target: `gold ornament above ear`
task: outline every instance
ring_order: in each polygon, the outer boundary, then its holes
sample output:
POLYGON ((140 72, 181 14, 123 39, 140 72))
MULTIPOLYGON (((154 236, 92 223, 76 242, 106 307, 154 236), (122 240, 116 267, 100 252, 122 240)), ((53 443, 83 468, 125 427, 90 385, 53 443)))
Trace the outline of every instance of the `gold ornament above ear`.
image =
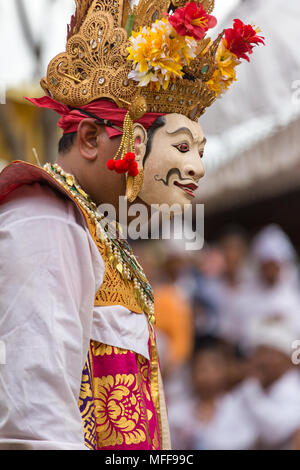
POLYGON ((129 106, 129 110, 130 116, 133 121, 137 120, 144 116, 144 115, 147 111, 147 103, 144 97, 142 96, 137 96, 129 106))
MULTIPOLYGON (((125 104, 129 105, 129 109, 128 114, 130 118, 130 129, 129 133, 132 140, 129 143, 132 152, 134 149, 133 123, 133 121, 141 118, 147 111, 147 104, 145 98, 141 96, 137 96, 131 104, 127 103, 125 104)), ((141 168, 139 168, 139 172, 137 176, 132 176, 128 175, 127 179, 126 192, 126 198, 130 203, 134 202, 141 190, 143 186, 144 178, 144 170, 141 168)))
POLYGON ((144 171, 141 167, 138 174, 136 177, 128 176, 127 180, 126 191, 126 199, 131 203, 135 201, 138 195, 141 191, 143 186, 144 180, 144 171))
POLYGON ((123 134, 121 143, 117 153, 114 158, 114 160, 120 159, 123 160, 127 152, 131 152, 134 153, 134 148, 133 125, 133 121, 141 118, 147 111, 147 104, 145 98, 141 96, 137 96, 132 103, 127 102, 121 99, 122 102, 128 106, 128 111, 125 117, 123 127, 123 134))
POLYGON ((143 169, 138 168, 137 162, 136 162, 133 127, 133 121, 141 118, 147 111, 147 105, 145 99, 141 96, 138 95, 131 103, 121 99, 122 102, 128 107, 128 111, 125 117, 123 127, 123 134, 120 146, 113 160, 108 161, 107 165, 110 170, 115 170, 119 173, 128 173, 127 176, 126 197, 129 202, 133 202, 141 190, 143 185, 144 177, 144 173, 143 169))

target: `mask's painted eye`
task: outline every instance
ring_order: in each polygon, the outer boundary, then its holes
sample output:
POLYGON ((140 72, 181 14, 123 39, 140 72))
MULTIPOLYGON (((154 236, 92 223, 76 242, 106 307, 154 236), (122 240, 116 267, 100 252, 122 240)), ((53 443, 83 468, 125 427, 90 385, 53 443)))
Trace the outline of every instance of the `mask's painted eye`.
POLYGON ((181 144, 180 144, 176 146, 175 147, 182 153, 187 153, 190 149, 188 144, 187 143, 183 143, 181 144))

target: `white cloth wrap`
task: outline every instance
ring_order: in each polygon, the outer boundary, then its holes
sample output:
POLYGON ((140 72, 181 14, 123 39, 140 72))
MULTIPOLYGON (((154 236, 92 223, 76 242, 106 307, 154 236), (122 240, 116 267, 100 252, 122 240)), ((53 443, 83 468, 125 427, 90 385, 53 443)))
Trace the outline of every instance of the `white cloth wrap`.
POLYGON ((113 346, 129 349, 149 358, 148 349, 149 333, 145 314, 135 314, 123 307, 94 307, 95 295, 102 283, 104 274, 104 262, 86 226, 83 216, 71 201, 64 198, 47 186, 36 183, 18 188, 0 207, 0 332, 1 350, 5 351, 5 358, 0 365, 0 449, 85 449, 82 422, 78 404, 82 373, 91 339, 113 346))

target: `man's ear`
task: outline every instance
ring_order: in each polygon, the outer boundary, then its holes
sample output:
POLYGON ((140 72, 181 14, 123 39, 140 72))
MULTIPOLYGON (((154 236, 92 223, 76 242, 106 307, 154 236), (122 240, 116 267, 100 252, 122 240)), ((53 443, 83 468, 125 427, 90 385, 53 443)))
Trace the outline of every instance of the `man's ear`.
POLYGON ((79 125, 77 133, 77 141, 80 153, 82 157, 88 160, 94 160, 97 158, 98 148, 98 141, 101 136, 102 132, 106 132, 104 126, 100 126, 96 123, 94 119, 88 118, 82 120, 79 125))
POLYGON ((148 140, 148 137, 146 129, 140 124, 139 123, 135 123, 133 127, 133 131, 135 148, 136 160, 138 164, 139 168, 141 168, 144 157, 146 153, 147 144, 148 140))

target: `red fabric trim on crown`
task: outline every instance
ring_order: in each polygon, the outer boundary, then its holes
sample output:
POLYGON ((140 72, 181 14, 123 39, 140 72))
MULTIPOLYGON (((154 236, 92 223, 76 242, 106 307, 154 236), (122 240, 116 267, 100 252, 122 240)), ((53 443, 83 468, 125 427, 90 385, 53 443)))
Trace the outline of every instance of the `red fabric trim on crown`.
MULTIPOLYGON (((47 96, 40 98, 25 98, 33 104, 39 107, 51 109, 60 114, 61 118, 58 122, 58 126, 63 129, 64 134, 75 132, 77 132, 80 122, 88 117, 75 110, 70 111, 69 107, 47 96)), ((124 120, 128 110, 119 107, 111 101, 103 99, 99 99, 81 107, 81 109, 88 111, 103 119, 107 119, 122 129, 124 120)), ((146 130, 150 128, 157 118, 166 115, 161 113, 146 113, 142 118, 136 121, 142 125, 146 130)), ((122 133, 116 129, 106 126, 106 130, 109 138, 122 135, 122 133)))

